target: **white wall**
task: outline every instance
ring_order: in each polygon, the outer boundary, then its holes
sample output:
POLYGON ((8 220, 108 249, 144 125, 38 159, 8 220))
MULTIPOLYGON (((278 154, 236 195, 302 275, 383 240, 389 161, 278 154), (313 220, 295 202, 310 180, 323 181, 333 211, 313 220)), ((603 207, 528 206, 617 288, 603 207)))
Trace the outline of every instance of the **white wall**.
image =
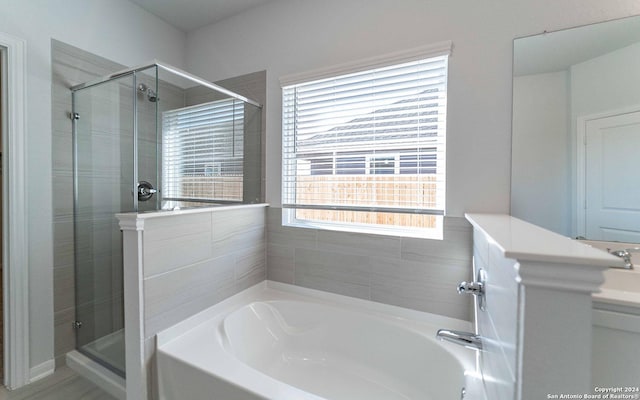
POLYGON ((52 168, 51 147, 51 37, 125 65, 139 65, 156 58, 183 68, 186 35, 126 0, 67 0, 63 2, 51 0, 0 0, 0 31, 25 39, 27 43, 27 149, 29 233, 30 324, 31 328, 30 346, 30 366, 35 367, 53 358, 53 267, 51 172, 52 168))
POLYGON ((640 107, 640 69, 640 42, 593 59, 572 66, 570 70, 571 74, 571 93, 572 115, 573 120, 580 116, 624 109, 634 106, 640 107))
MULTIPOLYGON (((577 145, 577 118, 580 117, 611 112, 640 110, 640 60, 640 42, 575 65, 570 68, 570 75, 571 128, 570 135, 571 145, 568 153, 570 170, 573 182, 577 181, 576 161, 577 145)), ((577 217, 574 212, 572 216, 572 236, 577 234, 577 217)), ((574 188, 572 202, 572 211, 575 207, 577 192, 574 188)), ((573 183, 572 188, 577 187, 573 183)))
POLYGON ((569 71, 555 72, 515 77, 513 81, 513 125, 512 150, 511 209, 512 215, 564 235, 571 235, 570 223, 572 215, 570 163, 568 156, 571 152, 569 134, 569 71))
POLYGON ((495 0, 477 1, 451 0, 278 0, 190 33, 187 40, 187 70, 214 81, 219 79, 263 69, 267 69, 267 182, 266 201, 276 206, 281 203, 281 122, 279 77, 451 39, 454 45, 449 68, 447 214, 460 217, 465 211, 509 212, 510 194, 512 40, 517 37, 636 14, 640 14, 640 3, 634 0, 620 0, 604 2, 597 0, 527 0, 507 1, 495 0))

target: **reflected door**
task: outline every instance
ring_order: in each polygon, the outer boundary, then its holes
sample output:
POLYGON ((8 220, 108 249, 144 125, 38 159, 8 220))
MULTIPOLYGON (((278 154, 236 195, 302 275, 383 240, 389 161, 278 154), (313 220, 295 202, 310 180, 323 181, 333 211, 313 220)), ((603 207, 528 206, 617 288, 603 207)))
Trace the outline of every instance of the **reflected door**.
POLYGON ((587 121, 585 125, 585 187, 585 221, 586 237, 595 240, 634 242, 640 242, 640 111, 596 119, 587 121))

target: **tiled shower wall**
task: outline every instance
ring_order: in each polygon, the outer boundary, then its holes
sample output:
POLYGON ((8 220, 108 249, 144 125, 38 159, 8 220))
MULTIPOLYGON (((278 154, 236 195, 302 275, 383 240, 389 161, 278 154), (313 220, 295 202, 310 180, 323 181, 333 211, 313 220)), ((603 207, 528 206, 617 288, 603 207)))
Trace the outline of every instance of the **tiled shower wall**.
MULTIPOLYGON (((55 351, 56 365, 63 363, 65 353, 75 348, 75 333, 72 327, 76 312, 74 282, 74 243, 72 125, 68 115, 72 111, 70 87, 113 72, 123 68, 122 66, 52 39, 52 125, 53 131, 52 146, 53 220, 54 242, 54 293, 55 351)), ((93 329, 87 323, 86 329, 93 329)))
POLYGON ((472 227, 464 218, 445 217, 444 228, 444 240, 435 240, 342 232, 281 226, 282 208, 268 207, 267 212, 267 279, 418 310, 471 321, 471 296, 459 296, 456 290, 458 282, 471 279, 472 249, 472 227))
MULTIPOLYGON (((53 130, 52 147, 53 171, 52 175, 53 191, 54 263, 54 290, 55 358, 58 366, 64 363, 64 355, 75 348, 75 333, 72 327, 76 312, 76 297, 74 286, 73 165, 72 152, 72 125, 68 114, 72 111, 70 87, 121 70, 123 66, 61 42, 52 40, 52 96, 53 100, 52 121, 53 130)), ((157 165, 155 135, 155 103, 140 101, 138 105, 140 144, 139 164, 141 179, 145 179, 145 170, 153 174, 157 165)), ((265 71, 219 82, 222 86, 263 103, 266 97, 265 71)), ((109 275, 105 286, 106 292, 117 295, 108 299, 103 296, 102 305, 107 308, 121 310, 119 295, 121 283, 121 257, 114 257, 109 254, 102 262, 104 274, 109 275)), ((161 97, 159 104, 160 110, 187 106, 188 92, 161 80, 159 90, 161 97)), ((120 320, 116 313, 116 318, 101 326, 85 321, 83 328, 87 330, 108 330, 115 328, 120 320)), ((264 180, 261 172, 252 178, 252 195, 262 199, 264 180)), ((112 234, 107 237, 109 244, 119 245, 120 233, 113 217, 112 234)), ((264 137, 264 129, 259 133, 257 126, 265 126, 254 119, 247 123, 254 136, 264 137)), ((126 98, 122 98, 123 116, 128 111, 131 119, 131 97, 125 93, 126 98)), ((117 133, 130 132, 129 127, 117 126, 117 133)), ((262 164, 262 157, 250 157, 262 164)), ((250 142, 259 147, 262 140, 250 142)), ((150 202, 141 206, 155 208, 150 202)), ((153 83, 150 79, 146 84, 153 88, 153 83)), ((88 308, 96 305, 84 302, 88 308)), ((89 225, 97 225, 96 220, 89 225)), ((94 245, 100 241, 93 240, 94 245)))
MULTIPOLYGON (((55 355, 57 366, 64 362, 64 355, 75 347, 78 339, 71 323, 81 314, 82 324, 82 344, 123 328, 121 234, 114 213, 133 209, 131 190, 133 175, 133 80, 125 78, 79 92, 77 98, 80 117, 78 125, 83 134, 78 142, 80 184, 91 184, 91 190, 80 190, 77 217, 81 228, 76 235, 78 240, 74 244, 73 162, 72 124, 68 114, 73 110, 70 87, 123 69, 123 66, 52 39, 53 158, 54 262, 54 291, 55 355), (78 255, 82 274, 76 274, 74 267, 74 250, 78 255)), ((148 102, 144 96, 139 96, 137 115, 139 135, 139 178, 155 183, 157 159, 156 118, 155 103, 148 102)), ((163 98, 160 108, 184 106, 184 90, 162 82, 163 98)), ((151 76, 138 73, 138 81, 155 88, 155 83, 151 76)), ((155 209, 156 205, 152 201, 140 204, 140 210, 155 209)))

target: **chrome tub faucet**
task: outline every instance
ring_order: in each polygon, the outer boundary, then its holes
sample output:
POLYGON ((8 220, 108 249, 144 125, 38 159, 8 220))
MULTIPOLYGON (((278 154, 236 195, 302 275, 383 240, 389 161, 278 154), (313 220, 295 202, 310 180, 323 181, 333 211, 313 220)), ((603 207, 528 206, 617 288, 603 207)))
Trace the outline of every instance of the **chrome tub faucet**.
POLYGON ((436 336, 439 340, 448 341, 472 349, 479 350, 483 350, 482 338, 477 335, 472 333, 453 330, 439 329, 437 332, 436 336))
POLYGON ((618 268, 628 269, 630 270, 635 268, 631 260, 631 253, 640 252, 640 247, 632 247, 634 248, 621 249, 617 250, 613 250, 609 248, 606 250, 613 255, 622 258, 625 264, 625 267, 613 267, 618 268))

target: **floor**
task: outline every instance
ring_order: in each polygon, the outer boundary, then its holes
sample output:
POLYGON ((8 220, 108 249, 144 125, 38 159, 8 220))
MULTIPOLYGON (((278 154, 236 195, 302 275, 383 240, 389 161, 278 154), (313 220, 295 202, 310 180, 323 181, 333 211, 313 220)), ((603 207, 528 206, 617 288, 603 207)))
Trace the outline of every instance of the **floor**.
POLYGON ((14 391, 7 391, 4 387, 0 387, 0 400, 117 400, 89 381, 79 376, 73 371, 67 367, 61 367, 53 375, 38 381, 30 385, 14 391))

